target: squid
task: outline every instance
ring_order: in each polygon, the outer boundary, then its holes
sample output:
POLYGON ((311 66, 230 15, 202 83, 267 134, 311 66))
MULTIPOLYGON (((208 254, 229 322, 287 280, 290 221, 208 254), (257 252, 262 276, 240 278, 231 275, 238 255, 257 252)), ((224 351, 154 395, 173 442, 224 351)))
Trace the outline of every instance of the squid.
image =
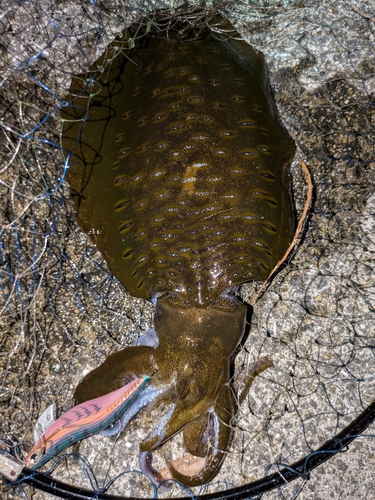
MULTIPOLYGON (((116 435, 144 410, 162 406, 167 408, 141 445, 139 457, 141 470, 158 486, 167 478, 152 466, 152 454, 181 431, 188 454, 204 458, 203 468, 190 476, 169 463, 170 476, 188 486, 196 486, 209 482, 218 474, 230 446, 236 414, 255 377, 273 363, 267 359, 260 360, 234 382, 233 368, 236 355, 244 340, 248 307, 237 296, 239 285, 251 281, 264 281, 285 253, 293 238, 294 222, 289 168, 296 148, 279 118, 270 92, 264 56, 249 45, 230 27, 230 34, 220 35, 207 28, 193 31, 184 38, 170 32, 168 37, 150 33, 136 41, 134 47, 124 55, 120 48, 132 37, 131 31, 108 47, 105 54, 93 66, 91 74, 74 78, 66 107, 62 109, 63 123, 62 143, 67 157, 67 180, 70 185, 79 223, 103 255, 111 271, 131 295, 151 301, 155 307, 154 327, 134 345, 112 353, 104 362, 85 377, 75 390, 74 400, 81 405, 118 390, 135 380, 143 381, 135 391, 136 395, 120 414, 96 428, 106 435, 116 435)), ((41 463, 34 456, 36 468, 41 463)))

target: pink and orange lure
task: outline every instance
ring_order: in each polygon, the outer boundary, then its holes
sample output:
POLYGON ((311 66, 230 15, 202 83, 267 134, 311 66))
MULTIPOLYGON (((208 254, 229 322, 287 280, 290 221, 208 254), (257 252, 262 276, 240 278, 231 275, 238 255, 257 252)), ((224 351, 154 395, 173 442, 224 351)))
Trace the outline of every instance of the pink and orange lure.
POLYGON ((32 470, 34 470, 40 467, 66 448, 81 440, 101 431, 105 429, 118 419, 137 398, 144 387, 151 378, 147 376, 142 378, 137 378, 121 388, 100 397, 86 401, 70 409, 55 421, 40 438, 25 458, 25 465, 32 470))

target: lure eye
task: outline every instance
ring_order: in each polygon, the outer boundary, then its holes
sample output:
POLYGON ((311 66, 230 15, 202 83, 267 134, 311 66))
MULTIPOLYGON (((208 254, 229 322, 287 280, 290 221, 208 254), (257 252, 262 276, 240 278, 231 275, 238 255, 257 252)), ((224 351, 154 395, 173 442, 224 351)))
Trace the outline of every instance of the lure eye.
POLYGON ((30 458, 30 462, 33 464, 37 463, 37 462, 39 458, 39 454, 37 453, 33 453, 35 454, 32 454, 30 458))

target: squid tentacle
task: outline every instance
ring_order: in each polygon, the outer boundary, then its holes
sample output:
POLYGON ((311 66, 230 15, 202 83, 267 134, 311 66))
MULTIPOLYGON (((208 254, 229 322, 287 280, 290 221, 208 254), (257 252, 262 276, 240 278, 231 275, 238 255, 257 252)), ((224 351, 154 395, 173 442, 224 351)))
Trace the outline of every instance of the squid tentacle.
POLYGON ((123 430, 137 415, 143 408, 148 407, 155 403, 158 398, 165 396, 166 393, 170 391, 170 387, 168 386, 159 388, 155 388, 151 385, 146 387, 139 396, 134 402, 122 415, 119 419, 110 426, 100 432, 101 435, 109 437, 117 434, 123 430))
POLYGON ((205 462, 202 470, 195 474, 190 476, 179 471, 172 463, 168 463, 167 466, 171 473, 174 479, 179 481, 189 487, 199 486, 210 481, 217 473, 219 471, 224 460, 227 455, 229 446, 232 438, 232 431, 229 425, 221 420, 215 410, 211 410, 209 413, 210 417, 210 430, 206 429, 205 434, 210 437, 210 443, 206 443, 207 452, 205 462))

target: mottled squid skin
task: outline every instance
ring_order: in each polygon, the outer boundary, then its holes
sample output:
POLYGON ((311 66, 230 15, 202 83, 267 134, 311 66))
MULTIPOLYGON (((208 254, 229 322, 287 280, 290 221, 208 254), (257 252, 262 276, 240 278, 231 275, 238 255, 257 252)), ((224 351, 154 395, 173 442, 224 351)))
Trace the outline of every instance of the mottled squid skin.
MULTIPOLYGON (((100 76, 94 73, 96 83, 87 88, 85 79, 75 79, 71 91, 72 105, 64 110, 63 147, 71 154, 67 179, 72 189, 80 224, 103 254, 112 272, 133 296, 156 300, 155 325, 159 338, 159 347, 130 347, 110 355, 102 365, 86 376, 74 394, 79 403, 113 391, 128 381, 131 374, 152 377, 149 386, 155 389, 152 404, 170 404, 172 408, 161 428, 157 427, 141 445, 141 463, 157 485, 163 478, 151 467, 151 453, 183 429, 186 449, 193 455, 207 456, 206 468, 192 477, 173 470, 174 477, 191 486, 207 482, 218 473, 231 439, 231 424, 237 409, 235 392, 231 385, 233 357, 243 337, 247 309, 234 295, 238 285, 251 280, 264 280, 284 254, 292 239, 294 224, 290 190, 289 168, 294 152, 294 145, 278 119, 269 89, 264 58, 242 40, 216 40, 206 29, 195 42, 152 37, 143 38, 128 57, 117 56, 100 76)), ((248 376, 247 388, 255 375, 271 364, 266 361, 258 364, 248 376)), ((114 55, 116 41, 106 54, 114 55)), ((95 64, 100 68, 103 58, 95 64)))

